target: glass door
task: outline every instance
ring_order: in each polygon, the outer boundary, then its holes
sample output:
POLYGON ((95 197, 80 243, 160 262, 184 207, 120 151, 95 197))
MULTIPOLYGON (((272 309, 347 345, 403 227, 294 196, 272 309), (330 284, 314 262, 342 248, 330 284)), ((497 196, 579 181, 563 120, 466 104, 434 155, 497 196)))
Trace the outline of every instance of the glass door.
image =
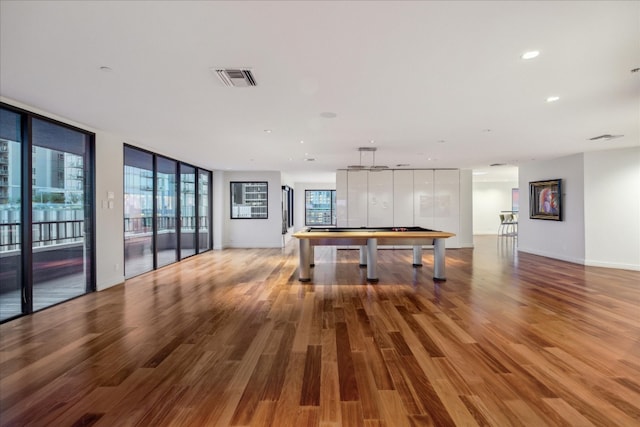
POLYGON ((89 149, 89 135, 47 121, 32 118, 32 187, 32 298, 34 311, 83 294, 92 290, 92 244, 93 216, 92 167, 89 149))
POLYGON ((125 277, 132 277, 154 269, 153 212, 153 197, 154 193, 153 174, 153 154, 125 146, 124 155, 124 203, 125 277))
POLYGON ((178 255, 177 208, 177 162, 169 159, 157 156, 156 203, 157 215, 156 213, 157 235, 156 243, 157 253, 157 268, 177 261, 178 255))
POLYGON ((211 249, 210 231, 211 213, 209 202, 209 189, 211 184, 210 177, 211 173, 207 171, 199 169, 198 173, 198 245, 199 253, 211 249))
POLYGON ((180 258, 182 259, 195 254, 197 245, 196 240, 196 186, 195 188, 196 177, 195 168, 180 162, 180 228, 181 232, 180 245, 181 251, 180 258))
POLYGON ((0 321, 30 313, 95 290, 94 170, 93 137, 91 133, 37 116, 27 111, 3 104, 0 110, 0 321))
POLYGON ((21 163, 22 139, 21 132, 22 120, 20 115, 8 110, 0 109, 0 321, 24 314, 22 279, 22 254, 21 221, 22 195, 21 176, 22 172, 21 163))

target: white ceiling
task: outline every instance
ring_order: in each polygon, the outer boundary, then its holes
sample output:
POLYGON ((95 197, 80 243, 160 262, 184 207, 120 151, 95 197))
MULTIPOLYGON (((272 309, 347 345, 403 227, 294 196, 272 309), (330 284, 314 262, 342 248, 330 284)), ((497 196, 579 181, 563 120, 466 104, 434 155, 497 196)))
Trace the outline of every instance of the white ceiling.
MULTIPOLYGON (((291 175, 331 172, 360 162, 358 146, 376 146, 376 165, 409 164, 411 168, 468 168, 495 171, 491 163, 518 164, 582 152, 640 145, 640 73, 630 71, 640 66, 640 2, 634 1, 510 1, 402 2, 398 1, 308 2, 106 1, 0 1, 0 95, 120 136, 123 140, 204 167, 220 170, 279 170, 291 175), (252 88, 225 88, 210 68, 250 67, 259 85, 252 88), (601 143, 587 140, 602 134, 621 134, 625 137, 601 143), (534 48, 542 53, 528 62, 519 55, 534 48), (553 94, 561 98, 555 104, 544 101, 553 94), (337 114, 335 118, 322 118, 327 111, 337 114)), ((371 164, 371 154, 365 153, 362 164, 371 164)))

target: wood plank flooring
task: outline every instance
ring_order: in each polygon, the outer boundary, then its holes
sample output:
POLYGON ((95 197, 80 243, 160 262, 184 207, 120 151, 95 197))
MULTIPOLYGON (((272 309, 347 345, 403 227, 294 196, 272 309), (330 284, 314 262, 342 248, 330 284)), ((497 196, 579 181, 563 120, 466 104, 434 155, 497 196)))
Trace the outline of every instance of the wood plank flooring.
POLYGON ((432 281, 432 252, 425 251, 425 267, 411 268, 411 250, 382 250, 379 255, 379 284, 366 284, 366 270, 358 268, 358 252, 318 246, 311 284, 297 282, 297 249, 294 243, 283 249, 237 249, 204 253, 181 263, 128 280, 125 285, 91 294, 0 326, 0 426, 420 426, 640 426, 640 272, 586 267, 513 251, 512 238, 477 237, 475 249, 447 250, 447 282, 432 281))

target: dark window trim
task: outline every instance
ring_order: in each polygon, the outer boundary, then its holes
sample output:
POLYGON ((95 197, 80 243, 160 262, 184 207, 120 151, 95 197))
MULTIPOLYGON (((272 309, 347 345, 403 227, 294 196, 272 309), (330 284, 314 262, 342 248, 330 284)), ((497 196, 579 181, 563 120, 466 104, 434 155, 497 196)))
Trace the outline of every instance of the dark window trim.
MULTIPOLYGON (((18 114, 22 117, 21 124, 21 169, 20 173, 21 191, 21 254, 22 258, 21 291, 22 314, 4 319, 0 323, 4 323, 33 313, 33 255, 32 250, 33 242, 32 223, 33 219, 32 210, 32 153, 33 147, 32 134, 32 123, 35 119, 80 133, 86 136, 88 148, 85 168, 89 168, 93 171, 86 183, 85 194, 86 200, 91 204, 88 216, 92 222, 92 228, 90 233, 85 233, 85 238, 90 239, 89 248, 91 252, 90 263, 86 285, 86 293, 97 291, 96 240, 97 231, 96 214, 96 152, 95 145, 96 137, 95 133, 84 128, 69 124, 35 112, 0 101, 0 108, 18 114)), ((37 310, 42 311, 83 296, 79 295, 37 310)))
POLYGON ((337 225, 332 223, 330 224, 309 224, 307 221, 307 203, 306 205, 307 197, 307 192, 315 191, 316 192, 320 191, 325 192, 329 191, 332 195, 331 200, 332 200, 331 205, 331 218, 333 218, 335 213, 333 205, 333 201, 335 200, 336 196, 336 189, 305 189, 304 206, 304 216, 305 226, 335 226, 337 225))
POLYGON ((230 181, 230 192, 229 196, 230 206, 230 219, 234 220, 238 219, 243 220, 248 220, 257 219, 259 220, 268 219, 269 213, 269 192, 268 181, 230 181), (234 184, 264 184, 266 187, 266 197, 265 201, 266 215, 258 217, 233 217, 233 188, 234 184))
MULTIPOLYGON (((176 261, 167 265, 171 265, 196 255, 213 249, 213 230, 212 226, 213 218, 213 194, 212 190, 213 172, 205 168, 139 147, 127 143, 123 143, 123 154, 126 148, 143 152, 152 156, 153 169, 152 173, 153 191, 152 205, 153 217, 152 225, 153 257, 153 271, 163 267, 158 267, 157 262, 157 233, 158 233, 156 220, 157 216, 157 202, 156 198, 157 188, 157 159, 162 158, 176 162, 176 194, 177 230, 176 261), (198 190, 199 171, 203 171, 209 174, 209 183, 208 187, 209 207, 211 223, 209 226, 209 249, 201 251, 199 247, 199 229, 196 225, 195 239, 196 246, 195 253, 181 258, 181 203, 181 182, 180 178, 182 165, 195 169, 195 193, 196 215, 196 224, 198 224, 197 208, 200 196, 198 190)), ((134 276, 126 277, 127 280, 149 272, 144 272, 134 276)), ((123 238, 123 253, 126 253, 126 243, 123 238)), ((123 196, 126 183, 123 178, 123 196)), ((124 204, 123 206, 122 216, 124 222, 124 204)), ((123 175, 125 165, 123 155, 123 175)))
MULTIPOLYGON (((198 180, 200 179, 199 176, 200 172, 204 172, 208 174, 207 190, 207 194, 209 198, 208 211, 208 230, 209 228, 208 239, 209 241, 208 248, 199 253, 205 252, 213 250, 213 172, 202 168, 197 168, 198 180)), ((199 236, 200 230, 198 221, 198 226, 197 230, 198 236, 198 250, 200 250, 199 245, 199 236)), ((199 217, 199 211, 198 213, 198 219, 199 217)), ((199 198, 199 192, 198 195, 199 198)))

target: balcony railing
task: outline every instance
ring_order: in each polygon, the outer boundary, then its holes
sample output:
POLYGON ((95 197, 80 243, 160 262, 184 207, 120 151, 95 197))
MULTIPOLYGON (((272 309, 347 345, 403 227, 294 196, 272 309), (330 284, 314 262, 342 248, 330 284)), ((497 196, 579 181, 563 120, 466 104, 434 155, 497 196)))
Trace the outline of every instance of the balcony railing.
MULTIPOLYGON (((67 220, 65 221, 50 221, 34 222, 32 226, 33 246, 43 246, 68 243, 81 241, 84 237, 84 220, 67 220)), ((20 223, 0 223, 0 253, 20 249, 21 242, 20 223)), ((129 235, 138 234, 152 234, 152 217, 140 217, 138 218, 124 218, 125 234, 129 235)), ((176 218, 171 216, 158 217, 158 230, 170 230, 176 228, 176 218)), ((182 229, 195 229, 196 217, 181 217, 182 229)), ((199 220, 201 230, 207 230, 209 226, 209 216, 200 216, 199 220)))
MULTIPOLYGON (((132 218, 124 218, 124 226, 125 234, 131 235, 134 234, 152 233, 153 217, 134 217, 132 218)), ((158 230, 176 230, 176 216, 159 216, 157 219, 157 224, 158 230)), ((195 229, 196 225, 196 216, 182 216, 180 223, 182 229, 195 229)), ((208 229, 209 225, 209 220, 208 216, 199 216, 200 229, 208 229)))
MULTIPOLYGON (((52 221, 34 222, 32 226, 33 246, 41 246, 68 243, 80 241, 84 238, 84 220, 67 220, 65 221, 52 221)), ((19 249, 21 244, 20 223, 4 223, 0 225, 0 252, 4 252, 19 249)))

